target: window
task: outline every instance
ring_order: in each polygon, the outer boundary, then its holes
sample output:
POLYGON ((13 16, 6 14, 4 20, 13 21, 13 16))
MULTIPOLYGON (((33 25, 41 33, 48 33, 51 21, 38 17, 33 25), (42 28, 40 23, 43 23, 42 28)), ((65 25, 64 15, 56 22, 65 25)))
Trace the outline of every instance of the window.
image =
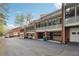
POLYGON ((44 21, 42 24, 42 27, 44 27, 44 21))
POLYGON ((56 24, 60 24, 61 23, 60 18, 59 16, 56 20, 56 24))
POLYGON ((67 18, 75 16, 75 5, 71 7, 65 9, 65 18, 67 18))
POLYGON ((56 19, 53 20, 53 25, 56 25, 56 19))
POLYGON ((53 21, 53 25, 60 24, 61 24, 61 18, 59 17, 55 18, 53 21))
POLYGON ((36 28, 39 28, 40 26, 39 22, 37 25, 36 23, 36 28))
POLYGON ((54 22, 53 18, 51 21, 51 25, 53 25, 53 20, 54 22))
POLYGON ((79 15, 79 4, 75 6, 77 6, 77 15, 79 15))
POLYGON ((47 23, 45 21, 44 24, 45 28, 47 25, 47 23))
POLYGON ((40 27, 43 27, 43 23, 40 23, 40 27))
POLYGON ((72 32, 72 34, 76 34, 76 32, 72 32))
POLYGON ((48 25, 50 26, 52 24, 51 20, 48 20, 48 25))
POLYGON ((76 33, 79 34, 79 32, 76 33))
POLYGON ((38 29, 40 27, 40 23, 38 23, 37 26, 38 29))
POLYGON ((36 27, 37 29, 37 24, 35 25, 36 27))
POLYGON ((60 25, 62 22, 62 18, 60 16, 60 25))

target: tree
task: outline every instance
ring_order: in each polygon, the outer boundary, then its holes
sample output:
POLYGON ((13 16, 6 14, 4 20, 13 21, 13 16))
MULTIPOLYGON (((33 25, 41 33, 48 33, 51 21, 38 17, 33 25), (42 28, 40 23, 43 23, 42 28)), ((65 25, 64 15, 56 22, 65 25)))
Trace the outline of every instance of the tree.
POLYGON ((25 13, 27 14, 20 13, 22 14, 18 14, 16 15, 15 24, 20 26, 23 27, 24 25, 24 38, 26 38, 26 26, 29 22, 30 24, 30 22, 32 18, 32 14, 30 13, 25 13))
POLYGON ((15 24, 20 26, 24 25, 24 15, 22 14, 17 14, 16 17, 15 24))
POLYGON ((7 16, 8 7, 7 9, 8 4, 4 3, 0 3, 0 33, 3 33, 1 34, 0 35, 1 36, 4 32, 4 25, 6 25, 7 20, 6 22, 7 16))
POLYGON ((26 26, 30 23, 32 18, 32 14, 31 13, 27 13, 25 17, 26 25, 24 27, 24 40, 27 36, 26 33, 27 29, 26 31, 26 26))
POLYGON ((27 13, 25 16, 26 25, 28 21, 29 24, 30 23, 32 18, 32 14, 30 13, 27 13))

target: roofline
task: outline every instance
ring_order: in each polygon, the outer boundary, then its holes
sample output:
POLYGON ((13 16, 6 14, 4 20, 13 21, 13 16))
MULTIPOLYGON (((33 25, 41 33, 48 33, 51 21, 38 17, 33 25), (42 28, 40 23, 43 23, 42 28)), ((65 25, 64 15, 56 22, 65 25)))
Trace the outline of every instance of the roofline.
POLYGON ((63 9, 58 9, 58 10, 51 12, 40 18, 43 18, 50 15, 62 10, 63 9))
POLYGON ((54 13, 62 11, 62 9, 58 9, 58 10, 52 12, 45 15, 46 16, 40 17, 41 18, 35 21, 37 22, 34 23, 37 23, 42 21, 44 21, 40 19, 43 18, 51 15, 51 14, 55 14, 54 13))
MULTIPOLYGON (((44 21, 40 19, 51 15, 52 14, 57 13, 55 12, 59 12, 63 9, 58 9, 58 10, 51 12, 42 17, 41 17, 37 20, 33 20, 31 23, 33 22, 34 24, 39 22, 44 21)), ((26 26, 27 27, 30 25, 26 26)), ((33 24, 32 23, 32 25, 33 25, 33 24)))

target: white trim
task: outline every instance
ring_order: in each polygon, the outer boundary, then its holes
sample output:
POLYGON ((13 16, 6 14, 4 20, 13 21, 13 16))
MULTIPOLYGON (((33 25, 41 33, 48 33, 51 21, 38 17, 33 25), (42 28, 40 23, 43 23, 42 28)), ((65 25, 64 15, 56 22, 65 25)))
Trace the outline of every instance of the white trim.
POLYGON ((36 30, 36 32, 40 32, 51 31, 62 31, 62 28, 58 28, 56 29, 52 29, 40 30, 36 30))
POLYGON ((76 21, 77 11, 76 4, 75 5, 75 23, 76 21))
POLYGON ((70 26, 75 26, 79 25, 79 21, 78 23, 66 24, 65 27, 70 26))
POLYGON ((34 32, 26 32, 29 33, 36 33, 34 32))

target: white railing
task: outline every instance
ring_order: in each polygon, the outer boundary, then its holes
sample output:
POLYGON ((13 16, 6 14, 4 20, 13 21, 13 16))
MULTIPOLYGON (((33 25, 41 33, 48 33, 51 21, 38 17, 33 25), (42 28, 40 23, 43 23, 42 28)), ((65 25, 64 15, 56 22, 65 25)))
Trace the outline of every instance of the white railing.
POLYGON ((46 29, 57 29, 62 27, 61 24, 56 25, 48 26, 47 25, 46 29))
POLYGON ((76 16, 76 22, 78 22, 79 24, 79 16, 76 16))
POLYGON ((57 24, 59 25, 55 25, 44 27, 36 28, 36 30, 51 30, 56 29, 56 30, 63 27, 62 26, 61 24, 57 24))
POLYGON ((75 21, 75 17, 73 17, 65 19, 65 24, 69 24, 74 22, 75 21))
POLYGON ((32 29, 34 30, 29 30, 26 32, 34 32, 36 30, 32 29))
POLYGON ((66 26, 76 25, 77 24, 78 26, 79 22, 79 16, 76 16, 76 18, 74 17, 72 17, 65 19, 65 23, 64 21, 65 25, 66 26))
POLYGON ((36 28, 36 30, 45 30, 45 27, 39 27, 41 28, 36 28))

